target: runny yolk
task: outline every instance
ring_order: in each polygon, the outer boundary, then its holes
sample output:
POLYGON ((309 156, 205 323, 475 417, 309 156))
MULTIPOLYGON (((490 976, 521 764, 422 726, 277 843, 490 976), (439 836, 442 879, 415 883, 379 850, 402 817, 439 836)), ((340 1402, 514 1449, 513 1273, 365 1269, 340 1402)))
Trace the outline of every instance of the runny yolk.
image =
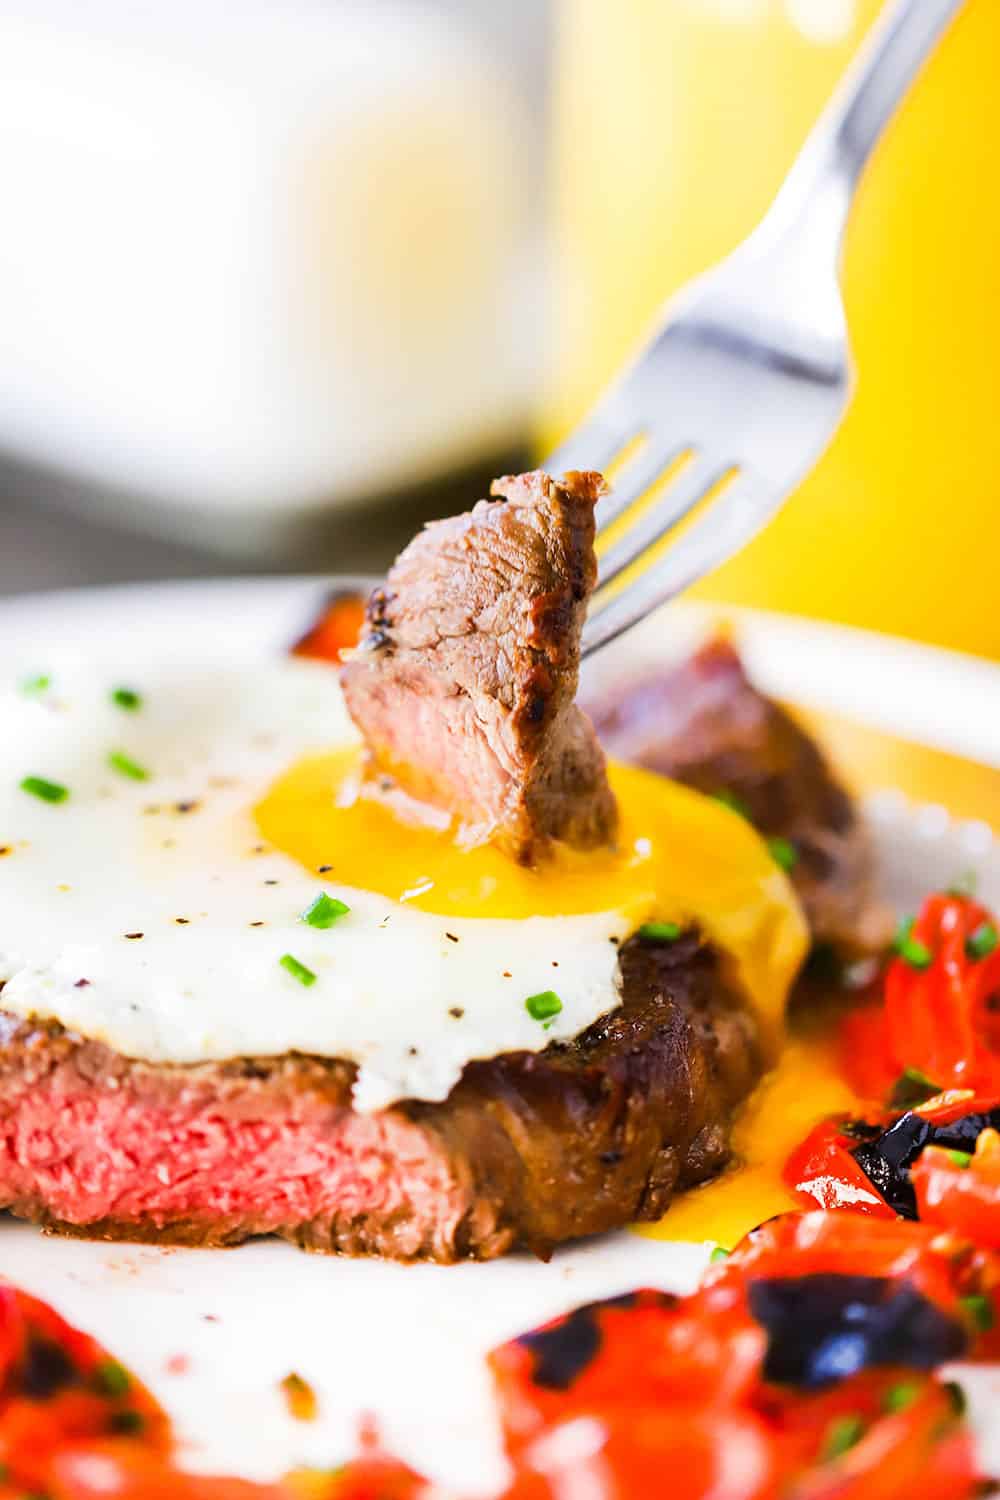
POLYGON ((762 840, 745 819, 717 801, 646 771, 613 764, 608 769, 620 816, 616 847, 584 853, 560 846, 536 869, 523 868, 492 844, 463 848, 450 827, 435 828, 405 820, 383 802, 360 793, 360 752, 353 747, 304 759, 282 774, 255 810, 264 839, 322 877, 331 885, 365 889, 428 912, 458 917, 514 919, 619 912, 629 933, 648 920, 694 924, 733 959, 749 995, 769 1024, 778 1025, 789 986, 807 948, 806 926, 794 892, 762 840))

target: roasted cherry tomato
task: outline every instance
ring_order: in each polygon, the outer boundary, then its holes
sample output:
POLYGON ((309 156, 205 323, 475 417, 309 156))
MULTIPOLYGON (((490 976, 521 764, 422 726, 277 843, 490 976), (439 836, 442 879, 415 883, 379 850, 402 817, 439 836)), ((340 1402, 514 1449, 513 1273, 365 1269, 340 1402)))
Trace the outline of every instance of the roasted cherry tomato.
POLYGON ((364 620, 365 603, 363 597, 356 591, 336 593, 329 599, 322 613, 313 625, 292 647, 292 654, 320 659, 339 665, 342 651, 357 645, 364 620))
POLYGON ((921 1500, 962 1500, 977 1493, 979 1480, 971 1434, 962 1424, 949 1389, 930 1377, 914 1377, 911 1372, 882 1373, 854 1378, 824 1397, 790 1402, 783 1415, 793 1449, 807 1443, 811 1457, 793 1460, 780 1492, 784 1500, 902 1500, 919 1495, 921 1500))
POLYGON ((646 1290, 580 1308, 498 1348, 488 1357, 495 1378, 508 1450, 514 1455, 554 1423, 573 1419, 613 1417, 619 1407, 632 1408, 637 1400, 666 1409, 677 1401, 705 1405, 731 1403, 752 1389, 758 1379, 766 1338, 748 1312, 741 1288, 716 1293, 710 1316, 696 1297, 680 1300, 663 1293, 646 1290))
POLYGON ((767 1424, 750 1410, 633 1404, 629 1410, 621 1402, 613 1413, 601 1418, 569 1418, 551 1425, 519 1454, 516 1477, 504 1500, 570 1500, 577 1496, 592 1500, 654 1500, 665 1493, 678 1500, 774 1500, 781 1477, 781 1448, 767 1424))
POLYGON ((900 952, 888 969, 885 985, 886 1038, 890 1054, 901 1069, 917 1070, 940 1089, 972 1087, 981 1092, 1000 1093, 1000 950, 995 923, 987 909, 967 896, 940 894, 929 897, 900 944, 900 952))
POLYGON ((992 913, 971 897, 956 893, 938 893, 926 899, 917 918, 901 927, 896 954, 885 973, 883 1006, 867 1005, 845 1017, 840 1030, 843 1071, 861 1097, 906 1107, 938 1091, 970 1088, 981 1094, 1000 1095, 1000 937, 992 913))
POLYGON ((803 1201, 824 1209, 849 1208, 861 1213, 881 1217, 894 1217, 893 1211, 860 1166, 852 1153, 859 1139, 844 1128, 852 1123, 847 1116, 837 1116, 816 1126, 788 1159, 783 1174, 787 1184, 803 1201))
POLYGON ((85 1440, 129 1436, 153 1453, 165 1452, 169 1444, 169 1428, 165 1414, 142 1385, 107 1354, 97 1342, 65 1322, 51 1308, 4 1283, 0 1286, 0 1462, 8 1478, 28 1491, 46 1491, 52 1458, 68 1444, 85 1440))
POLYGON ((921 1221, 945 1227, 984 1246, 1000 1250, 1000 1134, 994 1129, 985 1129, 978 1135, 973 1153, 931 1145, 922 1152, 910 1171, 921 1221))
POLYGON ((52 1459, 48 1471, 45 1493, 49 1500, 289 1500, 289 1491, 282 1486, 258 1484, 242 1480, 191 1474, 180 1471, 168 1460, 135 1441, 120 1440, 116 1442, 67 1445, 52 1459))

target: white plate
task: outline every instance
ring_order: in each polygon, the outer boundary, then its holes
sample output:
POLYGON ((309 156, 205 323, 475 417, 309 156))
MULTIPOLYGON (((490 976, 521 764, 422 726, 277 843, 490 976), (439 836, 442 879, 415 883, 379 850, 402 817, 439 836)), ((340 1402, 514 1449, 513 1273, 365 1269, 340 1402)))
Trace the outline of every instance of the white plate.
MULTIPOLYGON (((0 1223, 0 1270, 100 1337, 151 1385, 175 1418, 189 1467, 266 1478, 302 1462, 329 1466, 353 1452, 359 1414, 375 1413, 388 1445, 427 1473, 468 1493, 488 1495, 504 1476, 483 1355, 491 1345, 578 1302, 643 1284, 684 1291, 694 1284, 707 1257, 702 1246, 660 1244, 625 1233, 559 1253, 548 1266, 518 1255, 486 1266, 417 1267, 308 1257, 285 1245, 261 1242, 223 1253, 48 1240, 29 1227, 0 1223), (293 1368, 313 1384, 320 1398, 320 1419, 309 1425, 290 1419, 277 1382, 293 1368)), ((1000 667, 856 631, 786 618, 730 611, 753 676, 766 690, 1000 766, 1000 667)), ((72 644, 85 651, 126 641, 128 657, 187 651, 207 635, 239 657, 282 649, 304 629, 330 583, 315 580, 249 581, 133 588, 30 597, 0 604, 0 645, 35 643, 41 663, 47 648, 72 644)), ((1000 904, 1000 855, 984 825, 951 823, 941 810, 921 810, 884 795, 871 808, 891 894, 902 904, 973 865, 980 869, 984 899, 1000 904)), ((636 633, 592 673, 596 677, 677 650, 705 625, 704 611, 673 609, 636 633)), ((990 1462, 1000 1463, 999 1376, 985 1371, 973 1393, 984 1439, 994 1430, 990 1462)))

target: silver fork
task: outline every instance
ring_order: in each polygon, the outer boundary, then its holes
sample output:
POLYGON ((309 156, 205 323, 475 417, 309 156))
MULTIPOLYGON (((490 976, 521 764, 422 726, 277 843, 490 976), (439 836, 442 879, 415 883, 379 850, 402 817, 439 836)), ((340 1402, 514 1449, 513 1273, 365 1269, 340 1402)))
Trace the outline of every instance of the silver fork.
POLYGON ((855 189, 868 157, 917 73, 962 0, 897 0, 883 12, 837 93, 810 134, 763 222, 728 258, 672 298, 644 351, 604 393, 586 420, 545 463, 549 472, 606 468, 637 440, 643 442, 599 507, 599 582, 582 638, 585 656, 610 641, 737 551, 769 520, 827 447, 848 405, 852 380, 845 314, 838 280, 840 243, 855 189), (675 542, 653 560, 649 553, 705 499, 706 506, 675 542), (628 514, 670 470, 662 492, 629 522, 628 514), (620 583, 623 572, 645 560, 633 579, 620 583), (608 538, 608 528, 622 517, 621 536, 608 538))

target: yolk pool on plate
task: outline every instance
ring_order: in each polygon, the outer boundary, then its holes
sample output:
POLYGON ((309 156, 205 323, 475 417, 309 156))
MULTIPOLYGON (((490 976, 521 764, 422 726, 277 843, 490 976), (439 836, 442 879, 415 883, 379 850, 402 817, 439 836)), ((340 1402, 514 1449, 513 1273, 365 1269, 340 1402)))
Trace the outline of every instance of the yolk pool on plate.
POLYGON ((462 847, 450 827, 433 828, 406 822, 384 803, 360 792, 360 752, 353 748, 301 760, 278 779, 256 809, 257 825, 268 842, 312 870, 325 868, 329 881, 377 892, 424 911, 453 916, 512 919, 561 916, 613 910, 627 915, 630 930, 651 919, 694 923, 735 961, 741 978, 762 1015, 773 1025, 779 1022, 788 987, 807 947, 806 925, 791 887, 759 836, 744 818, 715 800, 645 771, 612 764, 608 770, 621 815, 616 848, 582 853, 561 847, 538 869, 523 868, 494 846, 462 847))

